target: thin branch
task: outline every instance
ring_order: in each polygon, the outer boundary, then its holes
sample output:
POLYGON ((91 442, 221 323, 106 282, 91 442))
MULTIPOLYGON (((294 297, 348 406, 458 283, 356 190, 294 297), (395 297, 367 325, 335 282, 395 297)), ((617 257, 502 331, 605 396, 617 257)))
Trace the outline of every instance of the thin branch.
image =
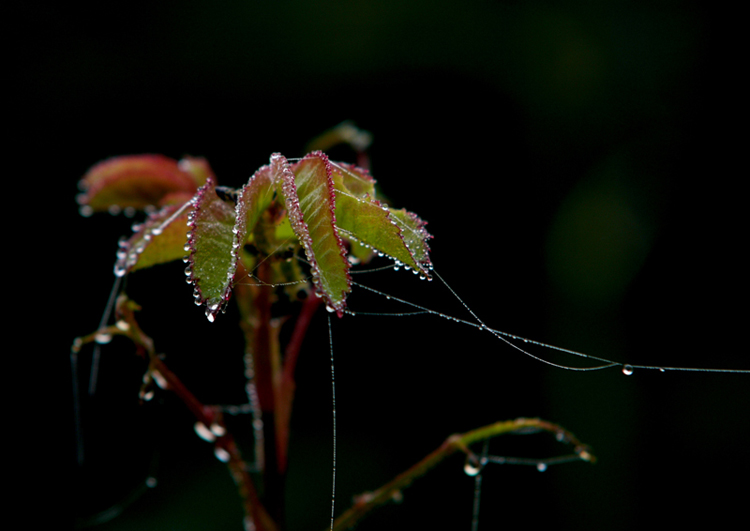
POLYGON ((578 459, 594 463, 596 459, 590 452, 588 447, 580 442, 574 435, 558 425, 539 419, 520 418, 515 420, 498 422, 463 434, 455 434, 448 437, 442 445, 423 459, 375 491, 364 493, 356 498, 354 505, 336 519, 334 523, 334 531, 347 529, 355 525, 373 509, 390 501, 400 498, 401 491, 410 485, 416 479, 424 475, 438 464, 457 451, 465 452, 470 460, 479 462, 479 457, 470 450, 470 445, 501 435, 528 429, 547 431, 555 434, 557 439, 573 445, 578 459))
POLYGON ((135 320, 134 311, 140 308, 123 294, 117 300, 117 312, 118 322, 114 325, 106 327, 86 336, 75 339, 71 352, 76 354, 84 344, 95 342, 97 337, 120 335, 130 338, 136 346, 138 355, 149 360, 149 366, 140 395, 143 399, 148 400, 152 392, 151 387, 154 383, 161 388, 171 390, 186 406, 205 429, 207 435, 202 435, 204 439, 213 441, 216 457, 226 463, 235 482, 242 500, 246 519, 256 531, 278 531, 278 527, 261 503, 251 477, 247 471, 247 466, 232 436, 223 424, 221 412, 218 408, 202 404, 171 370, 155 352, 153 340, 142 331, 135 320))

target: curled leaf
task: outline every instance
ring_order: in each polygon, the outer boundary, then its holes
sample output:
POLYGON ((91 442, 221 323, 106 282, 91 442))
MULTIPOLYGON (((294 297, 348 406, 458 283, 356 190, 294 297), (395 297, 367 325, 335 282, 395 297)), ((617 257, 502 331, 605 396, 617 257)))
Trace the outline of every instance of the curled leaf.
POLYGON ((187 171, 183 170, 180 163, 170 158, 160 155, 147 154, 116 157, 101 162, 92 167, 80 181, 79 186, 83 193, 77 197, 83 213, 107 211, 114 212, 131 209, 139 210, 162 205, 165 197, 177 195, 182 198, 189 198, 196 192, 201 175, 210 175, 210 169, 202 159, 190 159, 183 165, 187 171))

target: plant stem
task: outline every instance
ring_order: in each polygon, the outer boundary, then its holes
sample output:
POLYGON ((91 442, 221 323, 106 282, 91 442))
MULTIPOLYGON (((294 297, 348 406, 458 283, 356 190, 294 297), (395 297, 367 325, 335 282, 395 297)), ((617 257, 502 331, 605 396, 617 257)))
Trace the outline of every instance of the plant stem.
POLYGON ((221 413, 216 407, 203 405, 195 396, 167 366, 165 362, 156 354, 153 340, 142 331, 136 321, 134 313, 140 307, 124 295, 120 295, 117 302, 117 324, 99 329, 95 333, 75 339, 71 352, 76 355, 84 344, 95 342, 100 335, 122 335, 131 339, 135 345, 139 356, 149 359, 149 366, 141 393, 142 397, 146 395, 145 390, 155 383, 161 388, 171 390, 182 401, 195 417, 198 422, 216 437, 214 443, 215 453, 220 460, 225 461, 238 488, 245 513, 245 520, 252 523, 252 527, 257 531, 278 531, 279 528, 260 501, 255 485, 247 470, 247 466, 232 436, 223 424, 221 413))
POLYGON ((337 518, 334 523, 334 531, 347 529, 355 525, 374 508, 399 497, 401 491, 456 451, 462 451, 475 460, 477 456, 468 448, 471 444, 501 435, 526 429, 542 430, 555 433, 559 439, 574 445, 578 459, 594 462, 595 458, 588 450, 574 435, 558 425, 539 419, 520 418, 515 420, 499 422, 461 434, 455 434, 448 437, 443 444, 420 461, 375 491, 364 493, 356 498, 354 505, 337 518))
POLYGON ((285 473, 287 468, 289 436, 289 428, 294 395, 296 387, 294 373, 301 346, 314 314, 321 303, 322 299, 310 295, 304 302, 299 315, 297 316, 291 338, 286 348, 280 381, 276 387, 276 443, 278 468, 281 473, 285 473))

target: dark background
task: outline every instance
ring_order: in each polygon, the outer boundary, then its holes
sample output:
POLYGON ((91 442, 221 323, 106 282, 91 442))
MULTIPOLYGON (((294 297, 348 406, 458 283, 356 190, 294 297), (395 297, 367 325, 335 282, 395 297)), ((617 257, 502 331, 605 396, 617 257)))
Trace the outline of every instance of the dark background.
MULTIPOLYGON (((44 353, 64 375, 71 338, 94 330, 109 292, 117 239, 128 232, 129 220, 104 216, 84 220, 77 215, 76 182, 93 163, 110 156, 145 152, 207 156, 223 185, 240 186, 274 151, 301 157, 307 140, 348 118, 373 134, 372 172, 395 205, 407 207, 429 222, 435 269, 488 324, 523 336, 623 362, 652 365, 748 369, 746 331, 746 225, 742 181, 746 181, 739 72, 746 61, 733 41, 732 13, 717 15, 696 2, 204 2, 113 2, 100 5, 29 3, 13 28, 20 70, 11 83, 22 90, 8 110, 19 117, 10 154, 24 163, 19 190, 31 201, 42 201, 52 239, 39 292, 53 297, 54 317, 65 325, 44 353)), ((648 371, 575 373, 538 364, 483 333, 433 317, 348 317, 333 322, 338 430, 337 514, 354 494, 377 487, 434 449, 451 433, 518 416, 538 416, 560 423, 591 445, 600 462, 557 466, 541 474, 530 468, 489 467, 485 473, 480 530, 503 524, 578 529, 632 529, 650 525, 723 527, 740 516, 747 499, 748 375, 648 371)), ((123 503, 149 473, 160 483, 98 529, 241 529, 241 508, 228 472, 192 432, 192 419, 168 394, 139 409, 136 396, 142 369, 125 341, 105 348, 98 395, 82 409, 88 464, 76 473, 68 379, 59 377, 64 431, 41 434, 63 467, 62 515, 83 517, 123 503)), ((129 290, 144 307, 143 322, 172 366, 205 402, 242 400, 241 349, 233 310, 211 325, 193 304, 178 263, 132 275, 129 290)), ((287 505, 288 529, 324 529, 330 512, 331 432, 329 353, 325 315, 314 322, 299 367, 287 505)), ((470 528, 473 487, 458 456, 406 491, 403 503, 374 512, 358 529, 470 528)), ((403 272, 386 272, 360 281, 455 316, 467 314, 438 281, 427 284, 403 272)), ((492 442, 492 454, 541 457, 565 451, 542 436, 514 436, 492 442)), ((403 311, 355 290, 348 303, 353 310, 403 311)), ((581 362, 539 349, 533 352, 563 365, 581 362)))

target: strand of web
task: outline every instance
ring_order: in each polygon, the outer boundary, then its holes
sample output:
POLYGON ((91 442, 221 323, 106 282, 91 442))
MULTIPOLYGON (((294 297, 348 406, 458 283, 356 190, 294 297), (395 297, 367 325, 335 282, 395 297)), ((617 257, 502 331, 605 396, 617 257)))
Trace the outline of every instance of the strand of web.
MULTIPOLYGON (((467 476, 474 477, 474 494, 472 510, 472 518, 471 531, 478 531, 483 473, 487 464, 514 465, 518 465, 533 466, 537 471, 542 472, 546 471, 549 466, 568 463, 583 460, 579 453, 543 459, 539 459, 488 455, 489 447, 489 441, 487 438, 483 444, 481 454, 477 455, 471 452, 467 455, 464 467, 464 471, 467 476)), ((563 440, 558 437, 558 440, 563 440)))
POLYGON ((336 484, 336 464, 337 448, 336 405, 335 384, 334 361, 332 333, 331 317, 329 313, 327 316, 328 320, 329 344, 330 352, 331 374, 332 404, 333 432, 333 445, 332 468, 332 482, 331 509, 330 530, 333 531, 334 525, 335 500, 336 484))
MULTIPOLYGON (((379 312, 355 312, 348 309, 344 312, 355 315, 399 316, 426 314, 434 315, 444 319, 474 327, 488 332, 523 354, 539 362, 558 368, 572 371, 585 372, 606 369, 614 367, 621 367, 624 374, 629 375, 636 369, 657 370, 661 372, 671 371, 692 372, 725 373, 750 374, 750 370, 662 366, 628 364, 599 357, 541 342, 499 330, 491 328, 485 324, 438 273, 433 268, 432 272, 471 315, 476 322, 469 321, 442 313, 383 292, 362 284, 355 282, 353 284, 376 294, 417 309, 416 312, 391 313, 379 312), (515 344, 511 340, 515 340, 582 358, 601 362, 602 365, 587 367, 573 367, 555 363, 535 355, 515 344)), ((360 270, 352 273, 366 273, 372 270, 360 270)), ((378 270, 396 267, 392 264, 378 270)))
MULTIPOLYGON (((600 370, 615 367, 622 367, 623 373, 629 376, 636 369, 658 370, 662 372, 671 371, 732 373, 749 374, 750 370, 679 367, 673 367, 642 365, 625 364, 602 358, 588 355, 579 352, 532 340, 490 328, 482 321, 433 268, 433 272, 453 295, 475 319, 477 323, 450 317, 441 313, 430 310, 400 299, 395 299, 418 308, 422 311, 415 313, 428 313, 479 328, 488 331, 506 343, 522 353, 540 362, 562 369, 578 371, 585 371, 600 370), (584 358, 602 362, 605 365, 585 368, 581 368, 559 365, 536 356, 528 352, 511 342, 510 339, 519 340, 524 342, 584 358)), ((363 181, 358 175, 331 161, 333 166, 353 178, 363 181)), ((394 221, 402 231, 407 231, 416 234, 412 228, 402 223, 397 217, 394 221)), ((337 192, 363 203, 367 201, 337 189, 337 192)), ((384 295, 376 290, 363 286, 371 291, 384 295)), ((393 264, 385 267, 394 268, 393 264)))
MULTIPOLYGON (((113 311, 117 295, 123 276, 117 273, 117 261, 115 267, 115 280, 108 300, 98 326, 97 330, 103 330, 109 321, 113 311)), ((98 377, 98 370, 101 354, 101 345, 106 341, 97 341, 92 356, 91 373, 90 371, 88 391, 89 395, 95 394, 98 377)), ((151 230, 151 234, 157 236, 161 234, 165 228, 178 218, 189 206, 193 204, 193 198, 183 204, 170 216, 155 228, 151 230)))
MULTIPOLYGON (((246 394, 248 398, 248 403, 240 406, 219 406, 220 410, 234 414, 250 412, 253 418, 253 427, 255 443, 256 458, 255 469, 262 468, 264 460, 263 443, 264 436, 259 403, 255 386, 251 354, 244 356, 246 372, 246 394)), ((71 370, 73 374, 73 385, 76 433, 77 441, 77 460, 81 465, 84 458, 82 440, 82 433, 80 413, 80 397, 78 387, 78 372, 77 353, 71 352, 71 370)), ((89 395, 95 394, 98 378, 98 369, 101 356, 101 345, 108 342, 110 337, 103 334, 96 336, 89 379, 88 391, 89 395)), ((124 275, 115 274, 115 280, 112 287, 98 326, 97 331, 103 331, 111 317, 124 275)), ((154 235, 159 236, 164 229, 177 219, 194 202, 192 198, 183 204, 171 215, 150 232, 154 235)), ((308 281, 304 279, 299 281, 277 284, 273 285, 289 285, 308 281)), ((264 284, 250 272, 248 276, 256 279, 260 286, 264 284)), ((281 249, 291 238, 279 245, 276 251, 281 249)), ((270 257, 266 257, 256 265, 253 271, 265 260, 270 257)))

